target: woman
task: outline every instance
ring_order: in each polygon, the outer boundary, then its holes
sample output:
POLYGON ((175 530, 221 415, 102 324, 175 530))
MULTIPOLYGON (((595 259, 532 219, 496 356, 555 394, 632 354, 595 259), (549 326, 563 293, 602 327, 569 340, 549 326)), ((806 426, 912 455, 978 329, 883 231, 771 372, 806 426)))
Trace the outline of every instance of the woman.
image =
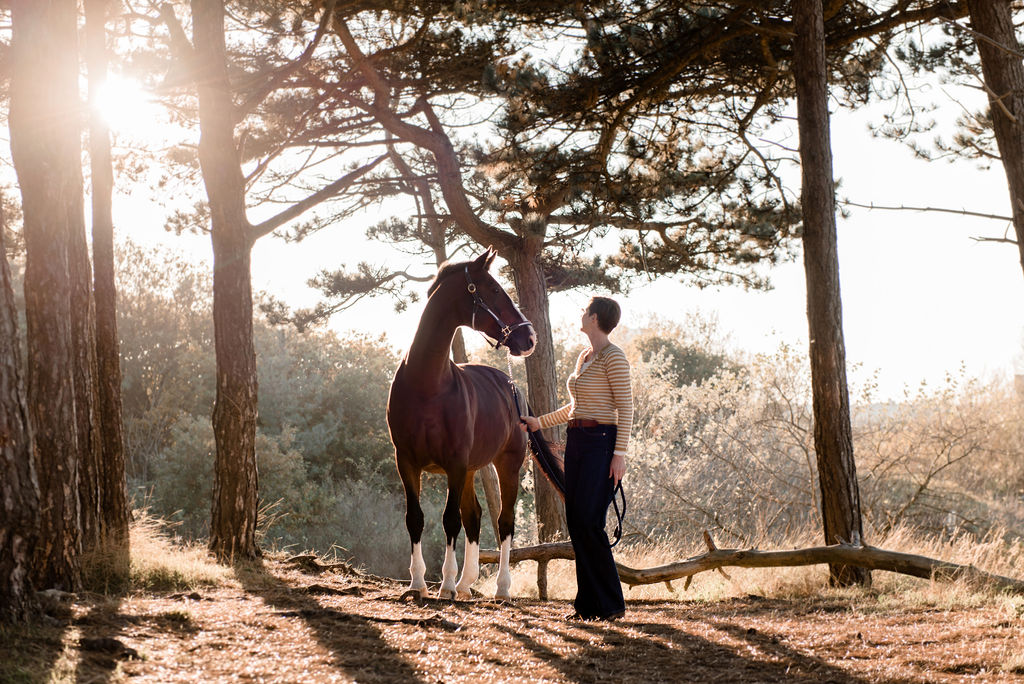
POLYGON ((578 592, 574 603, 575 613, 569 619, 591 619, 614 620, 623 616, 625 609, 623 594, 605 528, 605 517, 614 489, 625 472, 625 458, 633 415, 629 364, 622 349, 610 342, 609 335, 619 322, 621 315, 620 307, 613 299, 594 296, 582 313, 581 330, 589 338, 590 346, 581 353, 567 383, 571 402, 552 412, 536 417, 522 416, 523 428, 533 431, 568 422, 565 456, 565 499, 568 529, 574 550, 578 592))

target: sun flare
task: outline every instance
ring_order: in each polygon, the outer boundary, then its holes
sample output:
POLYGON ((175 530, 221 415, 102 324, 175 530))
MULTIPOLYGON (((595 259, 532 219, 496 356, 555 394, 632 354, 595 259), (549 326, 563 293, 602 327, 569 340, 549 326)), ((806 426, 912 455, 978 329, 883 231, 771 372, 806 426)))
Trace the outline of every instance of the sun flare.
POLYGON ((165 113, 152 95, 137 80, 111 75, 97 92, 94 105, 115 136, 126 137, 137 140, 154 140, 163 137, 163 132, 167 125, 165 113))

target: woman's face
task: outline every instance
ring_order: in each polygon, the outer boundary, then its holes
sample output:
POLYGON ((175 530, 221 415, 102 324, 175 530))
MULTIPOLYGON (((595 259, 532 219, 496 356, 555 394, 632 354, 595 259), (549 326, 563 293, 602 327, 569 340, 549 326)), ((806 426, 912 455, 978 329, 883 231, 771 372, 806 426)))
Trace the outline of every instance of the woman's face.
POLYGON ((588 311, 588 307, 584 307, 581 314, 581 331, 586 334, 590 334, 598 329, 597 320, 597 315, 588 311))

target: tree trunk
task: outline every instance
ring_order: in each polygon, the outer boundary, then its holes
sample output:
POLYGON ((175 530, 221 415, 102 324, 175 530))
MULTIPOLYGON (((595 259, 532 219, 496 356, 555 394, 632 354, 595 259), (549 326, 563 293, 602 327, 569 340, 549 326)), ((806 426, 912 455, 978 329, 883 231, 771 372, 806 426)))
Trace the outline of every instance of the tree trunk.
POLYGON ((211 525, 210 550, 223 560, 258 557, 259 553, 255 539, 258 498, 258 478, 255 454, 255 434, 257 410, 257 374, 253 339, 251 269, 252 230, 246 217, 244 184, 234 140, 234 113, 227 68, 224 26, 224 8, 222 0, 192 0, 200 121, 199 158, 210 207, 214 268, 214 314, 217 390, 213 419, 216 448, 215 478, 211 525))
POLYGON ((21 365, 17 332, 17 314, 5 249, 6 223, 0 215, 0 435, 5 436, 0 441, 0 622, 24 620, 32 610, 33 594, 29 575, 33 550, 38 541, 40 519, 39 502, 39 486, 33 461, 32 438, 23 391, 21 365))
POLYGON ((1016 39, 1009 0, 966 0, 971 22, 976 31, 992 40, 978 39, 977 45, 990 102, 994 133, 1008 183, 1013 221, 1022 268, 1024 270, 1024 64, 1020 56, 1021 47, 1016 39))
POLYGON ((99 547, 103 527, 101 506, 101 459, 102 443, 98 412, 99 396, 96 349, 95 306, 93 298, 93 280, 84 222, 84 210, 80 193, 78 206, 69 225, 68 261, 71 286, 71 326, 74 355, 74 386, 79 453, 80 458, 78 483, 80 506, 80 520, 83 552, 99 547))
MULTIPOLYGON (((97 410, 102 440, 99 477, 101 536, 103 541, 122 548, 128 541, 130 514, 127 496, 125 457, 123 439, 120 356, 116 317, 116 291, 114 261, 112 206, 113 178, 109 130, 97 107, 93 105, 90 109, 90 155, 92 195, 92 225, 96 327, 96 346, 99 399, 97 410)), ((106 18, 110 0, 85 0, 89 92, 90 101, 94 102, 107 77, 106 18)))
MULTIPOLYGON (((529 390, 528 402, 537 415, 558 409, 557 382, 558 372, 556 366, 545 278, 540 262, 541 241, 526 239, 522 249, 515 254, 508 255, 516 280, 515 284, 521 309, 533 325, 538 338, 536 350, 526 361, 529 390)), ((567 538, 567 530, 564 505, 557 491, 550 483, 535 462, 531 458, 539 541, 546 542, 567 538)), ((549 441, 560 441, 564 438, 558 427, 545 431, 544 436, 549 441)))
POLYGON ((74 590, 79 587, 81 546, 78 483, 79 450, 76 419, 69 249, 74 231, 84 230, 77 77, 77 6, 74 0, 19 0, 12 3, 12 58, 9 123, 12 155, 22 196, 26 250, 25 292, 28 348, 28 413, 36 441, 36 466, 40 486, 41 528, 32 568, 35 587, 74 590))
MULTIPOLYGON (((796 83, 802 180, 803 238, 809 330, 815 442, 825 539, 826 544, 862 543, 862 527, 859 494, 853 450, 842 321, 829 119, 822 0, 798 0, 793 5, 795 30, 793 67, 796 83)), ((870 571, 854 566, 830 564, 830 583, 839 586, 870 583, 870 571)))

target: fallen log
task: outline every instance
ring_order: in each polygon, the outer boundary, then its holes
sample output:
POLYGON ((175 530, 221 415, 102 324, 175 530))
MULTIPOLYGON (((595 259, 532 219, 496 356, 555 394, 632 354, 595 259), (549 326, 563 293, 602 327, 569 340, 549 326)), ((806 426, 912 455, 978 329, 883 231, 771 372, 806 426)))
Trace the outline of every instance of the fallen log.
MULTIPOLYGON (((843 544, 787 550, 764 551, 755 549, 718 549, 706 531, 704 536, 708 551, 681 561, 650 568, 636 569, 616 563, 620 580, 630 587, 665 582, 686 578, 684 589, 688 588, 693 576, 699 573, 714 570, 724 573, 724 567, 762 568, 767 567, 789 567, 822 564, 844 564, 943 581, 965 579, 979 585, 1024 595, 1024 580, 992 574, 968 565, 962 565, 929 557, 887 550, 866 545, 843 544)), ((570 542, 559 542, 511 549, 510 562, 516 563, 531 559, 545 566, 548 562, 556 559, 575 560, 570 542)), ((498 551, 480 550, 480 563, 498 563, 498 551)))

